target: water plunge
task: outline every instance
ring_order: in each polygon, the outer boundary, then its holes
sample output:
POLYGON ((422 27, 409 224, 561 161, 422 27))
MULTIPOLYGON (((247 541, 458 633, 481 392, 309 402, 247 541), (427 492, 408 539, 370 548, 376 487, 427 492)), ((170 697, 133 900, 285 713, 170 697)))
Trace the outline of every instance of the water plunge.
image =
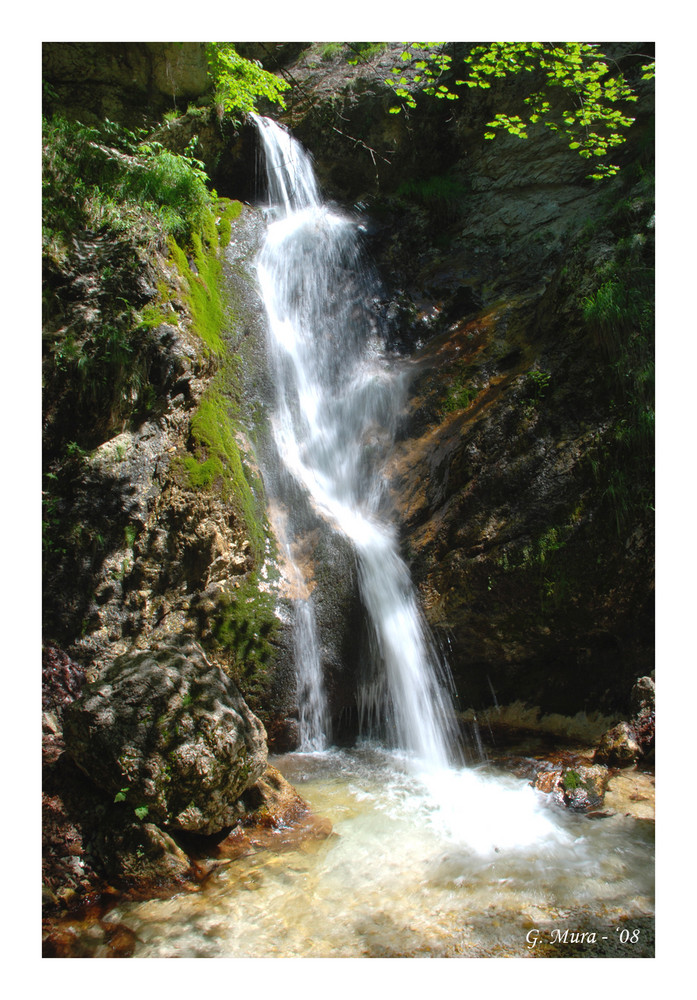
MULTIPOLYGON (((255 117, 263 145, 270 203, 268 232, 256 266, 268 318, 270 350, 277 392, 272 425, 279 458, 291 482, 304 490, 315 512, 350 541, 355 551, 361 595, 371 625, 373 654, 372 672, 357 693, 360 718, 365 727, 387 726, 393 742, 430 770, 448 767, 456 741, 453 710, 446 690, 447 668, 438 660, 407 569, 399 553, 396 531, 386 518, 382 466, 393 439, 404 391, 399 374, 390 369, 379 327, 370 306, 377 294, 376 281, 361 253, 358 222, 322 203, 310 158, 287 130, 268 119, 255 117)), ((296 651, 302 749, 320 749, 328 740, 328 719, 312 602, 310 597, 298 605, 296 651)), ((290 553, 293 537, 286 539, 290 553)))

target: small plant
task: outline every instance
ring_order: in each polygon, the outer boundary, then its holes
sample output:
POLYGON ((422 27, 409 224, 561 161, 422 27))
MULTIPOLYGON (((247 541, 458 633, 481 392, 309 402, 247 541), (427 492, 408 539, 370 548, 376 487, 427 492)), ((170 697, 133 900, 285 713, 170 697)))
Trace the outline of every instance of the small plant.
POLYGON ((349 42, 347 45, 351 53, 348 57, 347 60, 350 65, 356 65, 362 62, 366 62, 373 56, 385 50, 387 46, 387 42, 349 42))
POLYGON ((458 380, 451 386, 443 403, 441 408, 443 413, 452 413, 467 409, 478 393, 477 389, 468 384, 466 385, 458 380))
POLYGON ((584 787, 584 784, 579 774, 575 770, 569 769, 565 771, 563 778, 563 786, 565 791, 569 791, 584 787))
POLYGON ((191 421, 191 436, 194 453, 181 457, 177 462, 184 472, 189 488, 199 490, 219 490, 224 499, 232 501, 245 522, 255 557, 260 557, 264 547, 265 537, 264 525, 242 463, 241 453, 236 441, 228 404, 222 394, 211 389, 203 398, 191 421))
POLYGON ((538 369, 533 369, 526 375, 526 388, 528 398, 533 402, 539 402, 545 395, 549 387, 551 379, 551 373, 538 369))
POLYGON ((320 56, 323 61, 329 61, 340 52, 341 52, 344 47, 344 43, 340 42, 329 42, 327 43, 323 43, 320 49, 320 56))

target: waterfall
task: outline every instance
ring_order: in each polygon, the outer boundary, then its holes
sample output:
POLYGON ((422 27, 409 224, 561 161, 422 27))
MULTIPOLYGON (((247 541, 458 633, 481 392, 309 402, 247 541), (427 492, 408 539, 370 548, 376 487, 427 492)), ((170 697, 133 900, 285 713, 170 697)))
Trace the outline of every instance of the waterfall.
MULTIPOLYGON (((405 391, 401 376, 390 366, 372 307, 377 291, 376 281, 361 252, 358 223, 322 202, 309 155, 286 129, 269 119, 254 116, 264 150, 270 204, 266 237, 256 263, 259 283, 268 318, 270 352, 277 394, 271 426, 279 458, 289 481, 305 493, 314 512, 350 540, 355 551, 361 596, 370 620, 374 658, 372 673, 356 696, 363 720, 386 722, 397 745, 431 767, 447 767, 455 741, 454 713, 444 681, 447 670, 438 660, 406 566, 399 554, 397 532, 385 517, 383 462, 392 443, 405 391)), ((311 596, 299 603, 296 631, 296 653, 302 748, 320 748, 327 737, 327 712, 311 596)))

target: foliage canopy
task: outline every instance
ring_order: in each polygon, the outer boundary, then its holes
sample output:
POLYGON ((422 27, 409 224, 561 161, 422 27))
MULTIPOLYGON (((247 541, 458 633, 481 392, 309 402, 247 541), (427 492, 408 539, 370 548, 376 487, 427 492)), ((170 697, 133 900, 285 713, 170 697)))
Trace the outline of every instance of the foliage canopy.
MULTIPOLYGON (((595 44, 575 42, 559 43, 535 42, 496 42, 474 46, 462 61, 469 71, 465 79, 456 79, 452 86, 489 89, 493 80, 523 73, 531 73, 531 92, 523 99, 527 109, 523 115, 496 114, 488 124, 485 139, 494 139, 498 130, 527 139, 529 127, 538 123, 567 137, 569 148, 587 160, 594 160, 589 178, 599 180, 617 173, 620 167, 605 160, 610 152, 626 140, 624 132, 634 121, 627 108, 638 100, 638 95, 616 66, 611 73, 612 61, 595 44)), ((443 78, 451 68, 452 56, 445 51, 442 43, 409 42, 401 57, 413 71, 409 79, 397 66, 388 82, 402 102, 389 110, 398 114, 403 107, 416 107, 414 85, 425 94, 441 99, 456 100, 459 96, 443 78)), ((642 70, 642 81, 654 77, 654 61, 646 55, 642 70)))
POLYGON ((209 72, 214 84, 216 99, 226 112, 232 114, 239 113, 246 114, 256 111, 256 98, 263 97, 285 108, 283 93, 290 85, 287 81, 264 69, 259 62, 244 58, 237 53, 232 42, 208 42, 207 53, 209 72))

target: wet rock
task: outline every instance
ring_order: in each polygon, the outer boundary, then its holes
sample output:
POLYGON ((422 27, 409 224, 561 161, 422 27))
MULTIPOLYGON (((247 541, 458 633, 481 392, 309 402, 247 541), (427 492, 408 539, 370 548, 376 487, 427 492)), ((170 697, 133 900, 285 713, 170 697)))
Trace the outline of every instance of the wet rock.
POLYGON ((576 764, 572 767, 549 767, 544 761, 532 783, 540 791, 551 796, 557 805, 583 812, 589 812, 602 807, 609 776, 607 768, 597 765, 588 766, 576 764))
POLYGON ((626 767, 635 763, 641 755, 641 748, 635 737, 634 729, 628 722, 621 722, 603 734, 594 755, 594 760, 598 762, 613 766, 626 767))
POLYGON ((114 958, 130 958, 135 950, 136 936, 126 925, 97 919, 90 915, 80 919, 71 919, 59 921, 45 921, 42 933, 42 958, 84 958, 91 957, 114 958))
POLYGON ((234 823, 239 814, 235 802, 263 773, 268 762, 264 728, 245 703, 232 681, 218 667, 211 664, 195 642, 180 646, 164 645, 149 651, 126 654, 116 659, 67 710, 64 725, 67 750, 77 764, 101 789, 127 803, 141 819, 178 830, 214 833, 234 823))
POLYGON ((575 769, 566 769, 561 778, 564 802, 570 808, 576 811, 588 811, 600 808, 603 804, 605 791, 609 777, 607 769, 597 765, 589 767, 580 766, 575 769))
POLYGON ((630 708, 633 713, 631 724, 634 735, 644 757, 649 757, 653 752, 655 744, 655 682, 650 676, 638 678, 632 690, 630 697, 630 708))
POLYGON ((655 681, 649 676, 638 678, 632 689, 630 696, 630 708, 632 715, 637 716, 645 712, 655 712, 655 681))
POLYGON ((640 820, 655 821, 655 777, 651 774, 633 770, 616 773, 609 780, 605 796, 604 807, 613 812, 634 817, 640 820))
POLYGON ((132 822, 123 827, 116 827, 107 832, 105 838, 107 849, 103 851, 106 872, 112 878, 131 887, 144 889, 150 894, 154 887, 172 890, 190 881, 195 875, 190 859, 170 835, 152 823, 132 822))
POLYGON ((289 825, 310 810, 308 804, 274 766, 268 765, 265 772, 241 797, 241 801, 250 813, 249 822, 269 826, 289 825))
POLYGON ((333 834, 332 822, 327 818, 313 814, 309 805, 277 769, 269 765, 265 773, 241 798, 240 802, 248 811, 236 828, 216 846, 215 856, 229 860, 255 853, 260 850, 282 851, 299 849, 309 850, 333 834))

